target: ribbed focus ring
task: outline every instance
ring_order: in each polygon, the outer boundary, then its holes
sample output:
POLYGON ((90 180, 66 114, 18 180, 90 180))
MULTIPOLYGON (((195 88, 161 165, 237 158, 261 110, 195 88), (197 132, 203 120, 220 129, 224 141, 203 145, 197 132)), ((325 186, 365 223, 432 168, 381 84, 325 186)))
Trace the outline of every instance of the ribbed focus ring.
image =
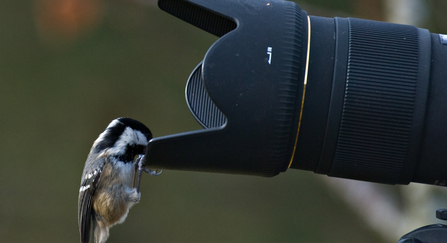
POLYGON ((304 42, 303 36, 306 36, 303 29, 304 22, 302 12, 299 6, 291 2, 285 2, 283 6, 284 8, 283 14, 284 22, 280 24, 284 29, 281 41, 282 50, 281 57, 281 67, 279 75, 275 81, 277 84, 276 99, 274 115, 274 126, 272 130, 272 138, 270 141, 270 148, 268 152, 268 167, 266 175, 275 175, 281 171, 285 171, 290 161, 291 145, 294 141, 296 134, 295 130, 297 125, 293 123, 297 113, 295 109, 299 109, 301 100, 302 90, 302 82, 300 82, 302 62, 301 64, 303 44, 308 44, 304 42))
POLYGON ((383 182, 393 184, 397 182, 401 173, 407 152, 412 124, 416 93, 416 83, 418 71, 418 38, 417 29, 411 26, 395 25, 391 28, 389 24, 355 19, 349 19, 350 26, 348 63, 346 87, 339 133, 333 164, 329 175, 349 178, 383 182))

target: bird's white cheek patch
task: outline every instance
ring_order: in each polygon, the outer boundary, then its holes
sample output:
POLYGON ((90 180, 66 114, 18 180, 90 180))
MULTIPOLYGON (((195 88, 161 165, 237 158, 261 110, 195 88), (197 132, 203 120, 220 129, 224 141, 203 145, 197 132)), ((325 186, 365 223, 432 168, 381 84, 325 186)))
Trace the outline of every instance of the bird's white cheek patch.
POLYGON ((148 141, 145 135, 139 131, 136 131, 137 141, 138 141, 137 144, 141 145, 145 145, 144 146, 148 144, 148 141))
POLYGON ((109 149, 110 154, 114 154, 119 155, 123 154, 126 150, 127 145, 133 145, 133 144, 146 146, 148 143, 148 141, 145 135, 139 131, 134 130, 129 127, 126 127, 122 134, 116 142, 113 147, 109 149))

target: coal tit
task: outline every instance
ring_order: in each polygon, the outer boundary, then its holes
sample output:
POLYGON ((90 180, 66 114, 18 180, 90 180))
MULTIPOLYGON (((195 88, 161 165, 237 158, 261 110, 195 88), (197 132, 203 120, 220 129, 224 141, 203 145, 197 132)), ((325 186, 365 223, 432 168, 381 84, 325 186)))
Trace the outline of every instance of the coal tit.
MULTIPOLYGON (((134 204, 139 202, 141 194, 134 186, 136 171, 138 168, 157 176, 159 173, 144 168, 144 156, 147 144, 152 137, 150 130, 143 124, 135 120, 128 118, 119 118, 112 121, 105 130, 95 141, 86 160, 84 169, 82 174, 78 202, 78 220, 81 242, 89 242, 91 223, 93 222, 94 237, 96 243, 104 243, 107 239, 109 235, 109 228, 118 223, 122 223, 126 218, 129 210, 134 204)), ((141 171, 139 173, 141 177, 141 171)))

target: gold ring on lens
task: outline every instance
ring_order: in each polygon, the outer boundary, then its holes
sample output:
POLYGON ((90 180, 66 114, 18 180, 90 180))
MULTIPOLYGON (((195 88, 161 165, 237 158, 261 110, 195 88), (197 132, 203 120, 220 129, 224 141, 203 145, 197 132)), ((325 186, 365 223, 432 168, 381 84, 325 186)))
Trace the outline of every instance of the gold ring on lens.
POLYGON ((301 105, 299 118, 298 125, 295 142, 291 159, 289 163, 289 169, 292 164, 296 150, 301 123, 302 119, 303 111, 305 96, 306 87, 307 83, 308 73, 309 62, 310 50, 311 28, 311 24, 309 15, 308 17, 307 15, 308 23, 308 38, 307 51, 306 62, 304 80, 303 87, 303 91, 301 105))

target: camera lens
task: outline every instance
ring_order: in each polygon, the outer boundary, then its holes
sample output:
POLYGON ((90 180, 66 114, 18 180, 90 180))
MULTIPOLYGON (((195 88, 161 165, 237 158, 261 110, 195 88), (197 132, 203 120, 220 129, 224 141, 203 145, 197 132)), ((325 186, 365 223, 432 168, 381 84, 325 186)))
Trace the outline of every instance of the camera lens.
POLYGON ((203 60, 192 73, 187 84, 186 95, 188 105, 194 116, 205 129, 151 140, 148 151, 149 162, 164 168, 273 176, 290 168, 308 170, 331 176, 392 184, 407 184, 411 182, 447 185, 447 125, 447 35, 432 34, 427 30, 412 26, 349 18, 329 18, 310 16, 293 2, 278 0, 241 1, 159 0, 160 8, 220 38, 208 51, 203 60))

